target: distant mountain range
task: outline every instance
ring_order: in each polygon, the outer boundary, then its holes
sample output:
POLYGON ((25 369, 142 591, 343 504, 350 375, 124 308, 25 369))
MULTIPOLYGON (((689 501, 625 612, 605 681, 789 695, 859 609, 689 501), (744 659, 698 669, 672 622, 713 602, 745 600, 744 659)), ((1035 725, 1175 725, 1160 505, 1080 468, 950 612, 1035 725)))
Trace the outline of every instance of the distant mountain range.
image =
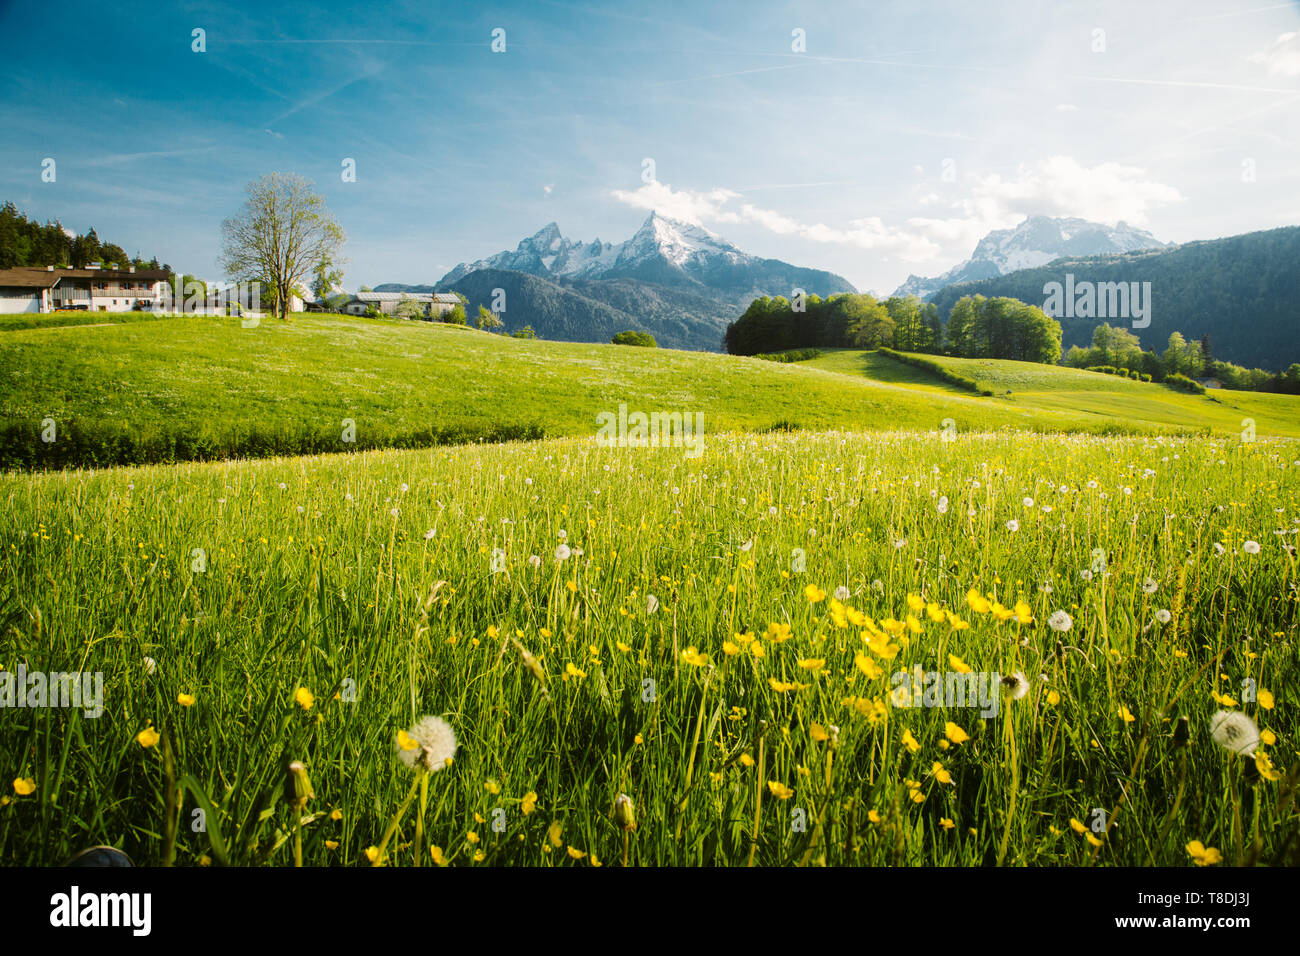
POLYGON ((1090 345, 1092 330, 1103 322, 1127 328, 1139 337, 1143 347, 1164 351, 1170 332, 1179 331, 1189 340, 1209 335, 1213 357, 1243 365, 1278 371, 1300 358, 1300 227, 1287 227, 1224 238, 1121 254, 1064 257, 1044 265, 991 278, 948 285, 931 298, 945 320, 953 304, 964 295, 1009 296, 1043 308, 1048 283, 1070 284, 1076 289, 1110 283, 1149 285, 1149 325, 1136 327, 1125 317, 1054 315, 1063 327, 1063 347, 1090 345))
POLYGON ((1012 229, 992 231, 980 240, 970 258, 937 277, 925 278, 912 275, 893 293, 898 296, 915 295, 926 300, 945 287, 957 283, 992 278, 1019 270, 1037 267, 1062 257, 1075 257, 1165 248, 1166 245, 1144 230, 1134 228, 1121 221, 1114 227, 1077 218, 1053 218, 1042 216, 1031 216, 1012 229))
POLYGON ((475 262, 458 264, 432 287, 390 283, 376 286, 376 291, 456 291, 469 298, 471 317, 481 304, 491 308, 495 289, 504 289, 506 306, 502 316, 509 331, 529 325, 543 338, 571 341, 607 341, 615 332, 632 329, 650 332, 663 347, 718 350, 727 323, 739 316, 753 299, 764 295, 790 295, 796 287, 820 296, 857 291, 846 279, 832 273, 750 255, 704 228, 652 213, 630 239, 620 243, 570 241, 553 222, 515 247, 475 262))

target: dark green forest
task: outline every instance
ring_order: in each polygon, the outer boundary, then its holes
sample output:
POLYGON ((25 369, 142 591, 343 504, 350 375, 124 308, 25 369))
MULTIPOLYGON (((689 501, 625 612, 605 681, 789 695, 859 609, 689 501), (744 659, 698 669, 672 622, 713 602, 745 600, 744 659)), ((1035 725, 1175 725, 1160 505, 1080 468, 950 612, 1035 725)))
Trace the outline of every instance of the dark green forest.
POLYGON ((12 202, 6 202, 0 208, 0 268, 45 265, 83 267, 89 264, 109 265, 115 263, 123 269, 132 264, 138 268, 171 268, 165 265, 160 266, 156 257, 147 261, 139 255, 130 256, 118 245, 100 240, 93 227, 84 234, 69 235, 58 221, 39 223, 20 212, 12 202))

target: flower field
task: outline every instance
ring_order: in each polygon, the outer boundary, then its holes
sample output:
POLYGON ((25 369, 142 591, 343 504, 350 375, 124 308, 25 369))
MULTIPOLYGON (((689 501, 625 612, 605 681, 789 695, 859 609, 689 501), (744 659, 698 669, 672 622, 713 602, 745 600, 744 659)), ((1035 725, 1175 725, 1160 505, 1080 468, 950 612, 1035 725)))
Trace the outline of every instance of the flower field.
POLYGON ((0 695, 0 859, 12 865, 55 865, 86 845, 115 844, 140 864, 226 865, 1222 865, 1296 863, 1300 606, 1295 549, 1300 537, 1300 444, 1289 440, 919 432, 710 434, 698 459, 671 448, 601 448, 588 439, 0 477, 6 520, 0 569, 0 664, 6 671, 102 673, 102 715, 71 706, 24 707, 0 695))

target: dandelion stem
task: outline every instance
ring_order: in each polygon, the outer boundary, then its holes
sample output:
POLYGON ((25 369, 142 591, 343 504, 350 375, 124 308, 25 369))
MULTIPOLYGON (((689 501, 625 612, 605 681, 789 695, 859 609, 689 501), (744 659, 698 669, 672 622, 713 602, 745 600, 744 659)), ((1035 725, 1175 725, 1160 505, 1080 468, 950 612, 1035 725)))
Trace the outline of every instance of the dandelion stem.
POLYGON ((377 849, 378 853, 373 865, 377 867, 383 864, 385 848, 392 837, 401 819, 413 800, 420 785, 421 779, 425 772, 422 766, 417 772, 417 779, 413 781, 411 787, 402 803, 391 820, 385 832, 377 849))

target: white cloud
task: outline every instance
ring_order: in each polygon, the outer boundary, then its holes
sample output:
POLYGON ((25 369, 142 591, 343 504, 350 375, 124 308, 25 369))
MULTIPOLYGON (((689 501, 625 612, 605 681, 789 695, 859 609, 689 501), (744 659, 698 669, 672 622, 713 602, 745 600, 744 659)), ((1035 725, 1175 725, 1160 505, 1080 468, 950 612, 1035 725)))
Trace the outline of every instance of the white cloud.
POLYGON ((622 202, 636 208, 658 211, 662 215, 698 225, 742 223, 756 225, 778 235, 793 236, 815 242, 844 245, 871 250, 913 261, 926 261, 936 254, 938 247, 924 237, 888 226, 878 217, 865 217, 849 221, 845 227, 835 227, 820 223, 807 223, 775 210, 740 201, 742 195, 730 189, 718 188, 707 191, 678 190, 658 181, 646 184, 634 191, 614 190, 612 196, 622 202))
POLYGON ((880 216, 862 216, 840 226, 805 222, 787 213, 746 202, 740 193, 723 187, 699 192, 652 181, 633 191, 616 190, 611 194, 622 203, 702 226, 721 224, 750 224, 779 235, 873 251, 878 254, 920 264, 963 257, 991 230, 1012 228, 1029 215, 1081 218, 1112 225, 1121 220, 1136 225, 1145 225, 1151 208, 1184 200, 1176 188, 1150 179, 1143 168, 1113 163, 1085 166, 1070 156, 1055 156, 1034 164, 1021 164, 1011 178, 996 173, 965 179, 962 192, 945 199, 928 184, 920 184, 914 201, 918 207, 946 207, 950 215, 913 216, 900 226, 888 225, 880 216))
POLYGON ((1269 75, 1282 76, 1300 76, 1300 32, 1289 32, 1279 35, 1270 47, 1263 51, 1253 54, 1247 58, 1249 62, 1265 64, 1269 75))
POLYGON ((1028 215, 1071 216, 1112 224, 1122 220, 1135 224, 1144 224, 1152 207, 1183 201, 1183 197, 1176 188, 1148 179, 1143 168, 1111 162, 1086 167, 1070 156, 1054 156, 1035 165, 1021 164, 1014 179, 1005 180, 996 174, 979 179, 972 190, 971 207, 991 218, 1018 220, 1028 215))
POLYGON ((543 186, 543 190, 544 194, 549 196, 552 192, 554 188, 554 184, 547 184, 543 186))

